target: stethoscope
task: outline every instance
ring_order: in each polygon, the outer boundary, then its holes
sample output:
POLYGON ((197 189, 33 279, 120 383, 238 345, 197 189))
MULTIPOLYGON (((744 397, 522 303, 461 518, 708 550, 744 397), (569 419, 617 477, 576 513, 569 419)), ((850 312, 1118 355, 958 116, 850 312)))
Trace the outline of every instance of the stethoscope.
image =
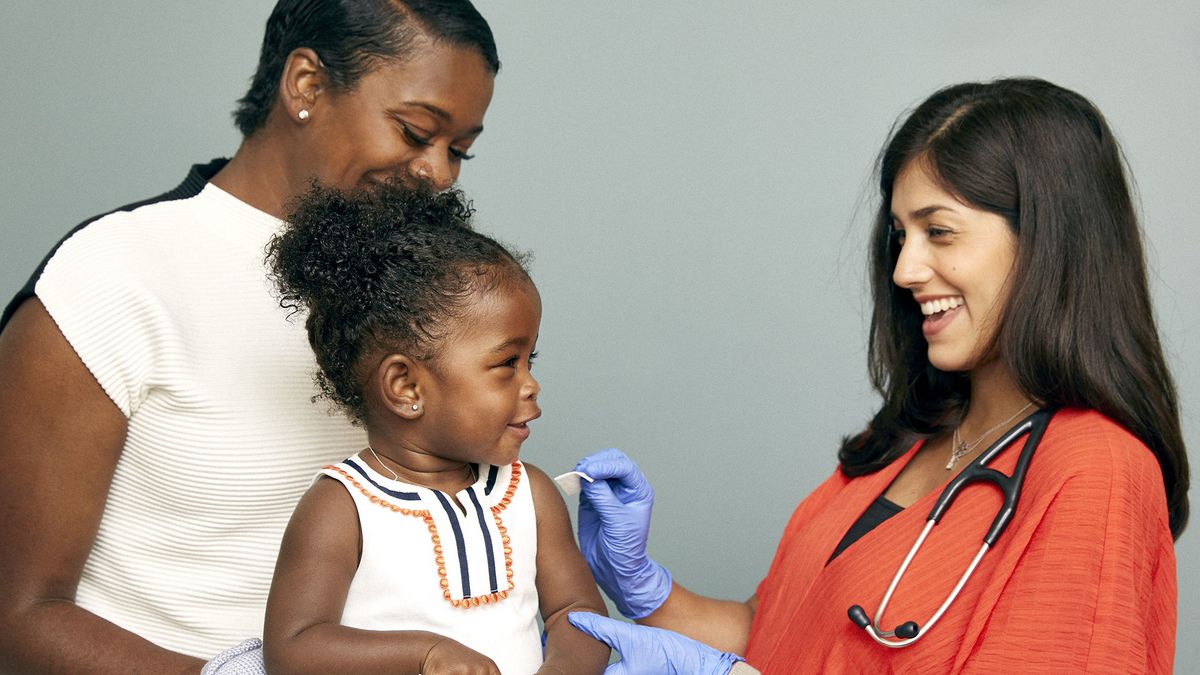
POLYGON ((1049 410, 1040 410, 1030 415, 1013 427, 975 459, 946 486, 929 514, 924 528, 897 571, 881 602, 872 623, 860 605, 852 605, 848 611, 850 620, 864 630, 877 642, 888 647, 897 648, 908 646, 930 631, 955 599, 981 560, 1010 522, 1015 511, 1028 466, 1053 413, 1049 410), (891 631, 881 630, 878 625, 888 604, 902 577, 928 535, 964 486, 977 481, 990 481, 999 488, 1003 496, 1003 502, 976 555, 952 591, 923 628, 913 621, 904 622, 891 631), (1028 437, 1011 475, 1006 475, 986 465, 1016 440, 1027 432, 1028 437))

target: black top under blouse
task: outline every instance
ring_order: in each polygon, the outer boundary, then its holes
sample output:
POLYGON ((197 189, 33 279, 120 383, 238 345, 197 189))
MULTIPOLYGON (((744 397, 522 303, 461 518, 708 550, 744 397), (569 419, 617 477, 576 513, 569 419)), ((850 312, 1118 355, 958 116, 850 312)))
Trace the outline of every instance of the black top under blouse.
POLYGON ((889 500, 881 494, 868 507, 863 513, 850 527, 833 552, 826 564, 833 560, 852 544, 889 518, 902 511, 902 507, 889 500))

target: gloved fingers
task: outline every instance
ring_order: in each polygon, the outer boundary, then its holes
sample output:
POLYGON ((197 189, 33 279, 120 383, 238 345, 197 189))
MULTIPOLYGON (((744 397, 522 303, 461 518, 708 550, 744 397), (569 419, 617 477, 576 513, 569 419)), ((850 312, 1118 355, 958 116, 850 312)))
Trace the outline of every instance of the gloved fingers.
POLYGON ((621 660, 608 666, 604 671, 604 675, 641 675, 630 666, 628 662, 624 660, 621 660))
POLYGON ((620 654, 622 669, 616 669, 612 666, 605 672, 610 675, 728 675, 733 665, 742 659, 737 655, 726 653, 672 631, 632 624, 585 612, 572 612, 567 615, 570 623, 585 633, 605 643, 620 654))
POLYGON ((620 499, 614 491, 612 486, 607 480, 597 479, 590 483, 586 482, 581 482, 580 503, 580 509, 592 509, 598 512, 609 513, 620 510, 625 506, 626 502, 620 499))
POLYGON ((576 465, 575 470, 583 472, 596 481, 609 483, 622 502, 653 500, 653 490, 644 475, 633 461, 618 449, 610 448, 592 454, 584 458, 576 465))
POLYGON ((594 479, 616 479, 623 482, 637 477, 641 478, 641 473, 635 462, 619 449, 609 448, 591 454, 580 460, 576 465, 575 470, 582 472, 594 479))
MULTIPOLYGON (((576 465, 575 469, 583 472, 594 478, 598 477, 588 472, 583 470, 583 467, 593 463, 604 463, 613 462, 618 463, 623 460, 630 461, 627 455, 617 448, 608 448, 591 453, 583 458, 576 465)), ((612 476, 603 476, 607 478, 612 476)))
POLYGON ((621 621, 589 612, 568 612, 568 621, 579 630, 604 643, 619 652, 628 647, 630 642, 633 638, 633 630, 638 626, 621 621))

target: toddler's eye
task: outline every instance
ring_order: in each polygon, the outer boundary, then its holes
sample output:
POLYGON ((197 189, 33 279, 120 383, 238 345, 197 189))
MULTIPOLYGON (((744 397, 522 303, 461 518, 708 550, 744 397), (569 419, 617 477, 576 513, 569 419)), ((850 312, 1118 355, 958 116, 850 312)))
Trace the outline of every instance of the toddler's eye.
POLYGON ((530 368, 532 368, 534 362, 538 357, 539 353, 535 351, 530 354, 528 359, 530 368))

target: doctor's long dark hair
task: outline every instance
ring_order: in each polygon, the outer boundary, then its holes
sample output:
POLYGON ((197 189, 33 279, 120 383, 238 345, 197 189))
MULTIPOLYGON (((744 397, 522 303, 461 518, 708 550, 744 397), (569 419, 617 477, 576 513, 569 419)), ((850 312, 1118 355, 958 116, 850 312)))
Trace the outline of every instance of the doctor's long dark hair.
POLYGON ((946 190, 971 206, 1005 216, 1018 239, 1009 300, 991 348, 1008 366, 1025 394, 1049 408, 1093 408, 1129 430, 1154 452, 1163 474, 1171 531, 1177 539, 1187 523, 1189 471, 1180 425, 1176 390, 1164 358, 1151 306, 1140 230, 1118 144, 1100 112, 1083 96, 1039 79, 1005 79, 992 82, 959 84, 940 90, 916 108, 894 133, 879 158, 880 204, 871 233, 869 261, 873 308, 869 337, 869 376, 884 402, 864 432, 844 439, 838 455, 843 473, 853 476, 876 472, 903 454, 918 437, 938 435, 956 424, 966 407, 970 385, 965 374, 940 372, 929 364, 919 308, 911 294, 891 282, 899 250, 890 237, 892 188, 897 175, 910 161, 924 161, 946 190))

